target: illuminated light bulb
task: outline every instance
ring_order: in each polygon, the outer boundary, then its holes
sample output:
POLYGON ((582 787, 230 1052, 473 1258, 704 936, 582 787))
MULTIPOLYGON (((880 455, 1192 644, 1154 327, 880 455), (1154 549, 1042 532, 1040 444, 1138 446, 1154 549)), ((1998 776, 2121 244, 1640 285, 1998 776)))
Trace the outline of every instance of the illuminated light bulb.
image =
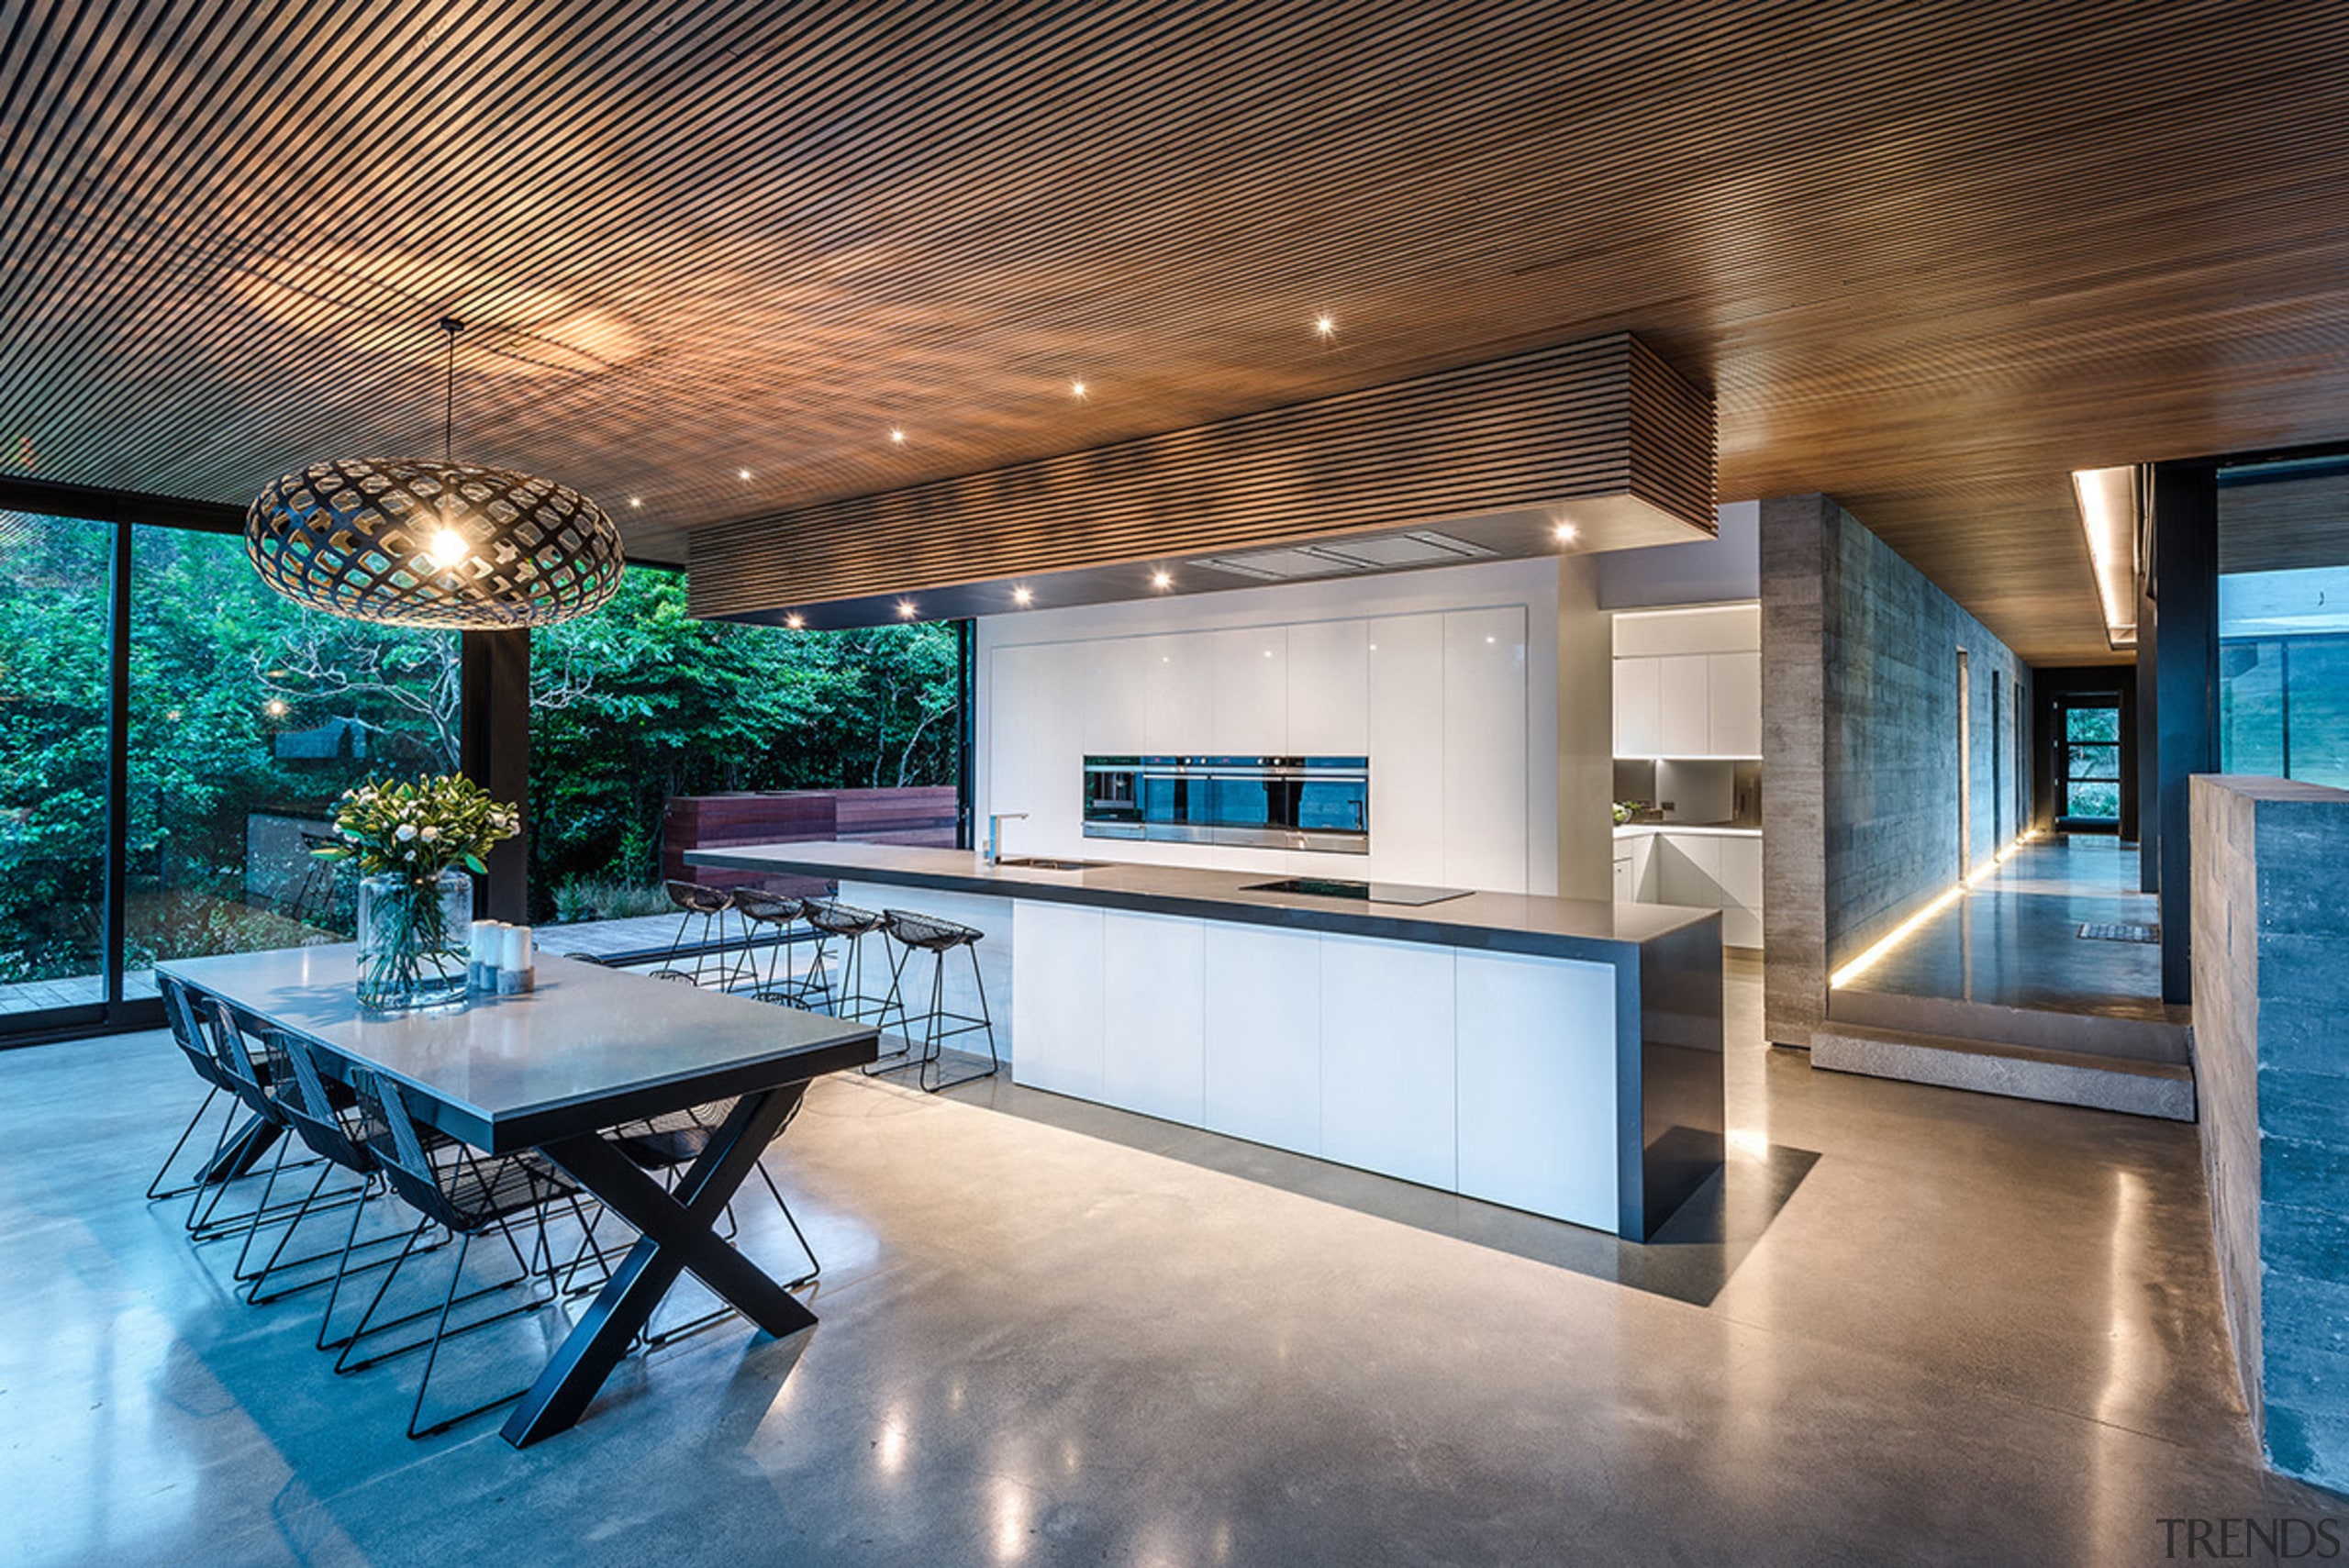
POLYGON ((893 427, 890 433, 890 438, 893 443, 902 445, 906 440, 906 435, 901 428, 893 427))
POLYGON ((642 505, 640 497, 630 496, 629 506, 633 509, 640 509, 642 505))
POLYGON ((266 705, 265 711, 272 717, 284 717, 288 711, 288 706, 281 699, 271 699, 266 705))
POLYGON ((1333 319, 1325 314, 1318 317, 1315 322, 1315 328, 1319 337, 1328 338, 1334 336, 1335 327, 1333 319))
POLYGON ((435 534, 427 550, 428 559, 443 571, 451 568, 464 560, 469 552, 469 546, 462 534, 454 528, 444 527, 435 534))
POLYGON ((1086 398, 1087 395, 1086 384, 1082 380, 1072 380, 1071 386, 1072 395, 1081 400, 1086 398))
POLYGON ((1152 572, 1151 582, 1154 587, 1162 590, 1171 586, 1172 579, 1170 573, 1163 570, 1152 572))
POLYGON ((752 476, 751 471, 747 468, 742 468, 738 471, 739 479, 748 482, 752 476))
POLYGON ((918 608, 912 602, 900 600, 896 607, 898 616, 902 618, 909 619, 915 617, 918 608))
POLYGON ((1570 542, 1576 539, 1578 531, 1574 524, 1562 522, 1556 525, 1554 531, 1555 537, 1560 542, 1570 542))
POLYGON ((1013 596, 1015 603, 1023 606, 1029 605, 1032 599, 1032 592, 1025 586, 1017 586, 1013 591, 1013 596))
POLYGON ((786 617, 785 624, 788 628, 795 629, 802 629, 805 626, 804 617, 795 613, 786 617))

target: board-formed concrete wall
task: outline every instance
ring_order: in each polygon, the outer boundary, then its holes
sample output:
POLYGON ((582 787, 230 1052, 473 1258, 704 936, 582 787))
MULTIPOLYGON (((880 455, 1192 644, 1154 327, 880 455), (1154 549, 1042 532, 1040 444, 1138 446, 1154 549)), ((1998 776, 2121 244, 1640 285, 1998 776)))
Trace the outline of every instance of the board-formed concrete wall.
POLYGON ((2010 650, 1875 535, 1837 507, 1829 520, 1827 590, 1821 603, 1831 616, 1823 687, 1827 947, 1830 970, 1855 956, 2020 833, 2014 694, 2028 672, 2010 650), (1970 692, 1970 767, 1959 768, 1958 654, 1965 651, 1970 692), (1959 854, 1960 778, 1970 783, 1971 838, 1965 859, 1959 854))
POLYGON ((1824 1014, 1828 975, 1959 879, 1962 864, 1980 865, 2020 832, 2028 817, 2028 741, 2029 669, 2002 642, 1828 496, 1815 495, 1764 501, 1761 516, 1765 779, 1765 1026, 1773 1041, 1805 1046, 1824 1014), (1967 654, 1970 765, 1960 769, 1958 652, 1967 654), (1971 834, 1967 857, 1960 861, 1958 799, 1961 777, 1970 783, 1971 834))
POLYGON ((2349 793, 2287 781, 2199 775, 2191 779, 2194 1062, 2221 1290, 2245 1395, 2268 1462, 2281 1471, 2338 1490, 2349 1490, 2349 1153, 2343 1151, 2349 1084, 2349 894, 2341 873, 2349 861, 2349 793))

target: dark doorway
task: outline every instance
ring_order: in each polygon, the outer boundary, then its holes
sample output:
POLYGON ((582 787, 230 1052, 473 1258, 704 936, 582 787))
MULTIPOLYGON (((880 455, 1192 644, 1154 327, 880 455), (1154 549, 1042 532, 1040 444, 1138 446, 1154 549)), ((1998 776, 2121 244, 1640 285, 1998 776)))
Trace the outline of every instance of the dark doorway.
POLYGON ((2138 823, 2134 672, 2131 666, 2036 669, 2032 675, 2031 743, 2037 764, 2030 770, 2033 824, 2043 832, 2117 833, 2125 843, 2136 841, 2138 823))

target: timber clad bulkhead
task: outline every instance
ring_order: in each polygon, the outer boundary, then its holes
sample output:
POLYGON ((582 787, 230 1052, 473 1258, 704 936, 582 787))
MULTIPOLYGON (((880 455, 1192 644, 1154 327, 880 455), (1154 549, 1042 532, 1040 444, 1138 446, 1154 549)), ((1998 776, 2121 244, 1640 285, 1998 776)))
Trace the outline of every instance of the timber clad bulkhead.
MULTIPOLYGON (((741 615, 864 600, 953 585, 1208 555, 1516 514, 1533 514, 1507 554, 1553 550, 1553 517, 1573 517, 1587 547, 1664 543, 1709 536, 1715 524, 1712 405, 1629 333, 1618 335, 970 476, 696 530, 689 556, 692 609, 700 616, 741 615)), ((1055 604, 1121 596, 1060 585, 1055 604)), ((851 619, 885 619, 891 607, 867 603, 851 619)), ((1227 575, 1212 585, 1241 586, 1246 579, 1227 575)))

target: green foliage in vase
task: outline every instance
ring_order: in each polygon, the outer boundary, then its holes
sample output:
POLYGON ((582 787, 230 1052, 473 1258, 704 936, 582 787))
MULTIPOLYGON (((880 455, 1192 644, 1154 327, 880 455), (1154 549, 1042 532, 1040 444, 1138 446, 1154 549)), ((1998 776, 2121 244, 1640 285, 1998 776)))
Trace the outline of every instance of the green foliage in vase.
POLYGON ((445 870, 461 867, 481 874, 491 848, 518 832, 518 816, 513 807, 497 802, 472 780, 457 775, 441 775, 401 783, 373 783, 344 794, 333 822, 341 841, 314 850, 319 859, 355 861, 363 874, 400 873, 420 884, 433 881, 445 870))

